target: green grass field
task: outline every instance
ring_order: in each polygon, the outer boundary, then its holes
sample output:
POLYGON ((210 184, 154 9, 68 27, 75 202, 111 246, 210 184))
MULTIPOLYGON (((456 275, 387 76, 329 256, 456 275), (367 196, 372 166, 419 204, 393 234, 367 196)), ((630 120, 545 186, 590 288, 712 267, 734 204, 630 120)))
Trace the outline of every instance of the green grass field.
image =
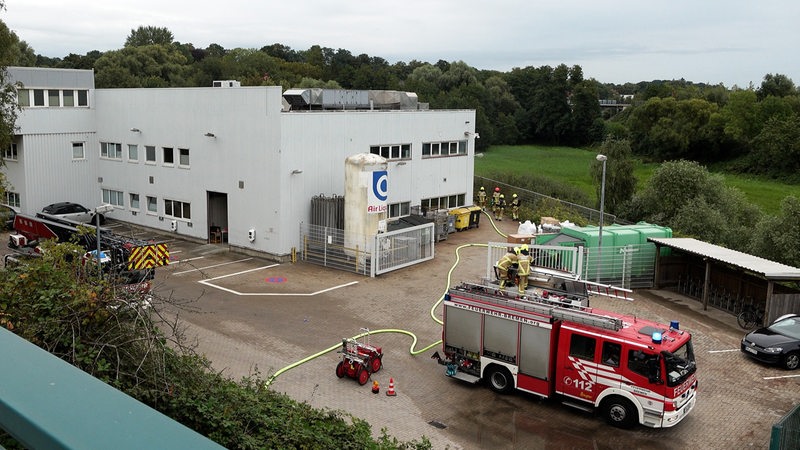
MULTIPOLYGON (((529 173, 545 176, 571 185, 594 198, 596 190, 590 175, 590 167, 596 156, 597 151, 566 147, 526 146, 493 146, 486 152, 475 158, 475 175, 486 176, 492 173, 509 173, 522 175, 529 173)), ((790 185, 768 180, 757 179, 731 174, 722 174, 727 185, 737 188, 743 192, 748 200, 762 209, 765 213, 774 214, 779 211, 781 201, 785 196, 792 195, 800 198, 800 185, 790 185)), ((637 163, 634 170, 634 175, 637 179, 637 186, 641 187, 659 165, 637 163)))

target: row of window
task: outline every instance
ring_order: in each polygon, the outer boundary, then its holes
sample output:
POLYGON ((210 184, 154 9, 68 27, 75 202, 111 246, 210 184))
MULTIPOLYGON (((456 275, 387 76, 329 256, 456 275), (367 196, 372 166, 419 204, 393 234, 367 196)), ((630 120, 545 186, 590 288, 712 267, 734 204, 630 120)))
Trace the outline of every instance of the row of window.
POLYGON ((22 107, 84 107, 88 106, 88 90, 75 90, 43 89, 18 89, 17 93, 19 106, 22 107))
MULTIPOLYGON (((426 142, 422 144, 422 158, 429 158, 445 156, 467 155, 467 140, 461 140, 459 141, 426 142)), ((370 153, 378 155, 390 160, 394 160, 411 159, 411 144, 391 144, 389 145, 376 145, 370 147, 370 153)))
MULTIPOLYGON (((175 165, 177 156, 177 162, 180 167, 189 167, 190 163, 190 150, 186 148, 178 148, 177 150, 173 147, 161 147, 161 162, 165 165, 175 165)), ((101 158, 108 159, 123 160, 123 148, 122 143, 100 142, 101 149, 100 154, 101 158)), ((157 161, 157 148, 147 144, 144 148, 144 162, 155 164, 157 161)), ((139 146, 136 144, 127 144, 127 160, 130 162, 139 162, 139 146)), ((82 150, 82 143, 73 143, 73 159, 80 159, 84 157, 76 158, 76 144, 80 144, 82 150)))
MULTIPOLYGON (((190 203, 166 198, 163 201, 164 210, 163 214, 168 217, 189 220, 191 220, 191 207, 190 203)), ((103 202, 125 208, 125 201, 124 192, 111 189, 102 189, 102 194, 103 202)), ((153 214, 158 214, 158 204, 157 197, 151 196, 145 196, 145 202, 146 212, 153 214)), ((139 193, 129 193, 129 209, 136 211, 141 210, 140 197, 139 193)))
POLYGON ((421 208, 426 211, 430 210, 445 209, 449 209, 466 206, 465 201, 466 197, 464 193, 447 196, 430 198, 421 200, 421 208))

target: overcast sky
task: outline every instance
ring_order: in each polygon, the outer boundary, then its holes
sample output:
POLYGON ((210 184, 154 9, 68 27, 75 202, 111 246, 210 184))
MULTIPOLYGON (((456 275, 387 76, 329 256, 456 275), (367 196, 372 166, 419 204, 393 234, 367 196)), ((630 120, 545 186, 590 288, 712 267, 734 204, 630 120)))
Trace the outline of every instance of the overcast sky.
POLYGON ((678 79, 739 87, 758 86, 766 73, 783 73, 800 86, 800 1, 796 0, 545 0, 414 0, 396 1, 374 0, 248 0, 135 0, 5 0, 7 10, 0 13, 0 18, 39 54, 52 57, 120 49, 131 30, 141 26, 167 27, 178 41, 203 49, 214 42, 227 49, 240 47, 257 49, 275 42, 286 45, 297 51, 316 45, 384 58, 392 64, 398 61, 462 61, 475 68, 508 71, 515 67, 567 64, 582 66, 585 77, 615 83, 678 79))

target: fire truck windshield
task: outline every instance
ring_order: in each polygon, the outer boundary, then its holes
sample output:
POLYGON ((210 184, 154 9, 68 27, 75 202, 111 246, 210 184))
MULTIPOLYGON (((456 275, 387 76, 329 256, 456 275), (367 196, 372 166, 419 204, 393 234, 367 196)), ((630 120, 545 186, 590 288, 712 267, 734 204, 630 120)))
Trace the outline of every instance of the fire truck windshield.
POLYGON ((689 341, 674 352, 662 351, 662 355, 665 361, 667 378, 667 385, 671 387, 677 386, 688 378, 692 374, 696 371, 696 365, 693 351, 692 342, 689 341))

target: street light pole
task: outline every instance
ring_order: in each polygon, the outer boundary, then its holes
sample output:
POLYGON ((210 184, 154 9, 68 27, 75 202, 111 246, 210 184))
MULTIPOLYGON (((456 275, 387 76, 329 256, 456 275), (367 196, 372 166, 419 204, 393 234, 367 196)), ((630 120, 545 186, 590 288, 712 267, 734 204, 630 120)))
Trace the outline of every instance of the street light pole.
POLYGON ((102 261, 100 231, 100 218, 101 214, 114 210, 114 206, 110 204, 103 204, 94 208, 96 231, 96 254, 98 270, 98 277, 102 280, 102 261))
POLYGON ((600 269, 602 261, 601 257, 602 251, 602 236, 604 221, 604 204, 605 188, 606 168, 607 156, 599 153, 596 157, 597 160, 602 162, 601 192, 600 195, 600 211, 598 237, 598 250, 597 273, 597 282, 600 283, 600 276, 601 272, 600 269))

